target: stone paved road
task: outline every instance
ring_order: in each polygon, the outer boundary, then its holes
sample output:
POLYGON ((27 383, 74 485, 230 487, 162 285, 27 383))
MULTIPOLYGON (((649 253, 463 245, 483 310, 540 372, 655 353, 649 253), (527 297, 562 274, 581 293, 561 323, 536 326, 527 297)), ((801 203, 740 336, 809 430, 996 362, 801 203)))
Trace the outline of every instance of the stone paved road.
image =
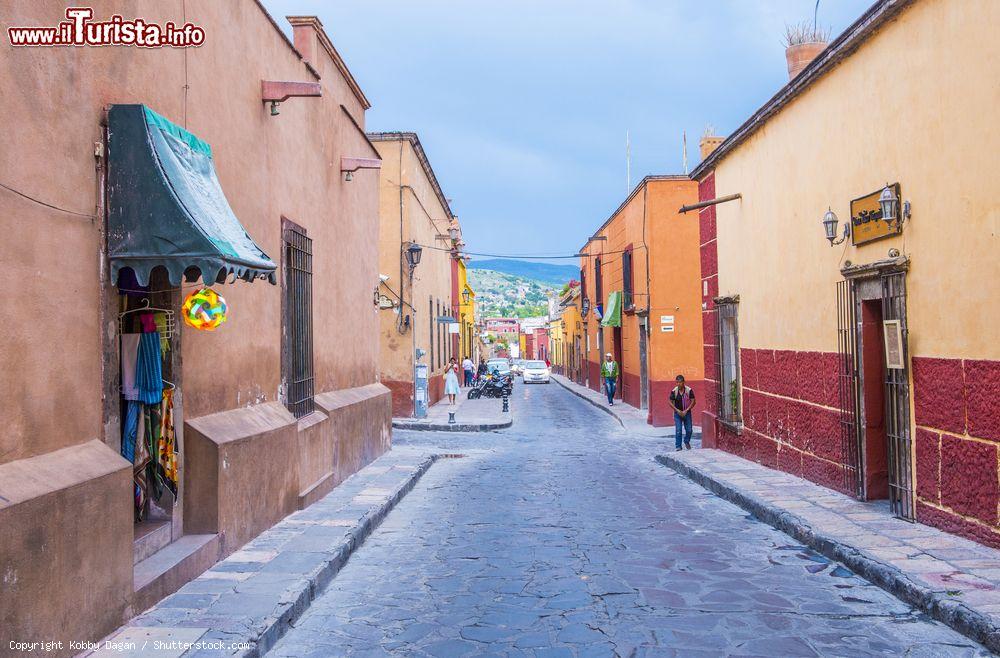
POLYGON ((273 656, 401 655, 406 656, 837 656, 898 655, 931 657, 989 655, 982 647, 919 613, 836 564, 793 543, 791 539, 652 461, 656 452, 672 448, 672 440, 628 439, 611 418, 557 386, 515 387, 515 427, 502 432, 471 435, 396 432, 396 444, 439 446, 446 452, 467 452, 467 458, 438 461, 272 651, 273 656))

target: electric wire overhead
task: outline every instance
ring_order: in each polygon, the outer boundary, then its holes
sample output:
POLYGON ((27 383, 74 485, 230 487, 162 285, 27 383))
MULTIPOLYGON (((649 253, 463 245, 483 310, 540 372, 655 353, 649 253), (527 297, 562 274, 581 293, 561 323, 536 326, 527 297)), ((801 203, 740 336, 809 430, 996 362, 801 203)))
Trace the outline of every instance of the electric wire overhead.
MULTIPOLYGON (((610 255, 621 254, 628 250, 617 250, 605 251, 593 254, 578 253, 570 255, 561 254, 551 255, 525 254, 494 254, 461 250, 462 254, 473 256, 509 259, 519 259, 523 260, 536 259, 546 260, 551 259, 574 259, 590 257, 598 257, 610 255)), ((422 244, 418 244, 421 248, 450 252, 455 249, 422 244)), ((643 249, 646 247, 641 245, 633 248, 633 251, 643 249)))

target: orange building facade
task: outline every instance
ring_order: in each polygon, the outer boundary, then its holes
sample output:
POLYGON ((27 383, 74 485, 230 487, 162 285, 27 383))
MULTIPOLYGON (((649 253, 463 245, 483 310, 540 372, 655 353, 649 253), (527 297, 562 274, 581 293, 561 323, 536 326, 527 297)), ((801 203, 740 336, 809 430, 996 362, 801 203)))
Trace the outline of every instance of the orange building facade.
POLYGON ((684 175, 646 176, 613 215, 591 236, 581 250, 581 304, 583 347, 583 376, 586 386, 601 391, 600 364, 605 353, 611 352, 623 371, 616 396, 634 407, 648 411, 648 422, 656 426, 668 426, 674 421, 668 397, 677 374, 683 374, 701 402, 704 373, 698 224, 695 218, 679 214, 680 206, 698 201, 698 184, 684 175), (620 326, 602 326, 601 314, 608 304, 609 294, 619 292, 623 298, 620 326))

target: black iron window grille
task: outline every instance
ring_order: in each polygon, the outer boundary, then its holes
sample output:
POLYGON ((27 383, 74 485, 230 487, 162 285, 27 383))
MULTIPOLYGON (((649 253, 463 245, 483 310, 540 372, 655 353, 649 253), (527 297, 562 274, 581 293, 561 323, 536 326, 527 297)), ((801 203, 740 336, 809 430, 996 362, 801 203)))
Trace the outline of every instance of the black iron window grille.
POLYGON ((285 364, 285 380, 287 388, 286 405, 297 419, 312 412, 314 408, 313 324, 312 319, 312 240, 308 237, 304 228, 286 220, 283 224, 284 260, 284 314, 285 364))
POLYGON ((726 300, 716 302, 718 329, 718 356, 719 378, 718 398, 719 420, 732 425, 742 424, 741 409, 741 398, 738 329, 738 300, 731 298, 726 300))
POLYGON ((435 356, 435 338, 434 334, 435 324, 434 303, 433 296, 429 296, 429 328, 428 341, 430 353, 428 361, 428 364, 431 371, 435 370, 435 364, 434 360, 435 356))
POLYGON ((622 252, 623 308, 628 309, 634 308, 633 290, 633 265, 632 250, 629 249, 622 252))
POLYGON ((598 304, 603 304, 603 292, 602 269, 601 258, 595 258, 595 296, 598 304))

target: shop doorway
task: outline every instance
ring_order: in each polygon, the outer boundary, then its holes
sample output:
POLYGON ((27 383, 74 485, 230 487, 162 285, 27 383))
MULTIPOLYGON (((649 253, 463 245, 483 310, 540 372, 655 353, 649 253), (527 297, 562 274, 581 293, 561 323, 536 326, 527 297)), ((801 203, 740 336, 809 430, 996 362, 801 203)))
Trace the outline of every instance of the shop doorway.
POLYGON ((845 460, 845 488, 861 500, 888 499, 894 515, 910 520, 914 519, 911 463, 912 445, 909 418, 909 403, 905 271, 886 271, 868 269, 838 283, 838 325, 840 368, 839 384, 842 440, 845 460))
POLYGON ((180 326, 175 310, 181 307, 181 289, 170 284, 166 270, 160 267, 152 270, 148 285, 140 285, 131 270, 125 270, 120 274, 114 299, 117 313, 116 355, 118 367, 113 371, 116 405, 119 450, 122 456, 133 463, 133 476, 128 490, 120 493, 132 501, 134 514, 133 563, 137 565, 183 535, 183 475, 180 326))

